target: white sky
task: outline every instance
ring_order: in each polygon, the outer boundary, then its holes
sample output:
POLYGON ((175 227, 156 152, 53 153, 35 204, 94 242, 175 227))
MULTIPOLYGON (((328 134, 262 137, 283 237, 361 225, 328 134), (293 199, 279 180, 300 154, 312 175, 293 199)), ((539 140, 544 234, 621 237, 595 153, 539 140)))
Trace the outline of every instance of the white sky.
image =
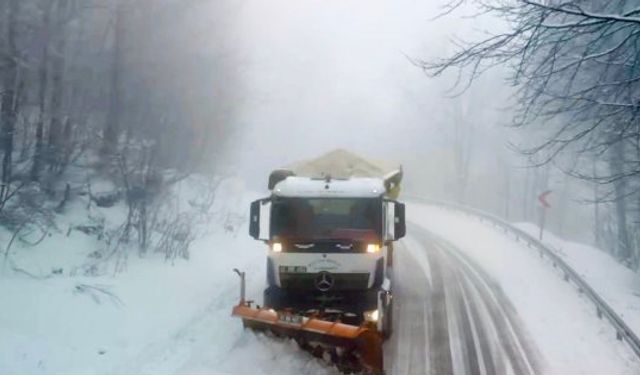
POLYGON ((236 20, 234 33, 243 95, 234 145, 229 159, 248 176, 257 176, 262 182, 272 169, 303 158, 309 158, 338 147, 346 148, 374 158, 387 159, 405 163, 415 159, 440 136, 451 110, 442 106, 447 102, 443 95, 450 83, 430 79, 408 60, 407 56, 414 58, 441 57, 451 52, 449 37, 460 34, 461 25, 469 29, 474 25, 452 17, 432 20, 441 10, 435 1, 426 0, 245 0, 235 14, 236 20))

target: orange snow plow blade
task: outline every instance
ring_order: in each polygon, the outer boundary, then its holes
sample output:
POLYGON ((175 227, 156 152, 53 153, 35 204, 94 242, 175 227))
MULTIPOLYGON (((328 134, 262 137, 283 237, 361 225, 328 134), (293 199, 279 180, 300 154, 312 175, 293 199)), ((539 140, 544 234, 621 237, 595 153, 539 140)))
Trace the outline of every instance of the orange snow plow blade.
POLYGON ((361 372, 367 374, 383 374, 382 338, 375 329, 324 320, 318 317, 305 317, 263 308, 255 308, 242 301, 233 310, 232 315, 241 318, 245 327, 260 331, 267 331, 279 336, 295 339, 303 348, 308 349, 316 356, 331 360, 342 372, 361 372))

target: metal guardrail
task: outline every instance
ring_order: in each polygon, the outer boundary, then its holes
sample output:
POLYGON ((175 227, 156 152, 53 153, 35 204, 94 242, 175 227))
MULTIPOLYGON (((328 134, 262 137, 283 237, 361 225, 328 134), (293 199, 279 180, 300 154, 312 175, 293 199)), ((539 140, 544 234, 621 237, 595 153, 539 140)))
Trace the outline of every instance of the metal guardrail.
POLYGON ((640 360, 640 339, 615 311, 606 303, 580 275, 557 254, 550 248, 528 233, 516 227, 502 219, 492 214, 473 208, 453 203, 447 203, 431 200, 423 197, 407 195, 405 193, 404 197, 413 200, 418 201, 456 211, 475 217, 492 225, 503 230, 507 234, 511 234, 515 236, 515 240, 524 242, 527 247, 538 250, 540 257, 547 257, 552 263, 554 268, 558 268, 562 271, 565 281, 571 282, 577 287, 579 292, 587 297, 596 306, 596 314, 600 319, 605 318, 615 330, 617 339, 626 342, 640 360))

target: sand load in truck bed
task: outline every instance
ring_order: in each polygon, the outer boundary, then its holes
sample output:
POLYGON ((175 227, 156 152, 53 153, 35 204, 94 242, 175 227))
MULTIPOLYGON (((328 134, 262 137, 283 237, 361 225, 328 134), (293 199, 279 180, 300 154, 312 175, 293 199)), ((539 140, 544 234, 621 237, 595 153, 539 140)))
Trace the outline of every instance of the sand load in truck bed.
POLYGON ((321 156, 317 158, 296 163, 277 170, 273 171, 269 179, 269 188, 272 189, 275 184, 287 176, 291 175, 320 178, 329 176, 336 179, 344 179, 352 177, 370 177, 383 179, 389 196, 392 198, 397 198, 402 177, 402 166, 386 162, 369 160, 342 149, 337 149, 321 156))

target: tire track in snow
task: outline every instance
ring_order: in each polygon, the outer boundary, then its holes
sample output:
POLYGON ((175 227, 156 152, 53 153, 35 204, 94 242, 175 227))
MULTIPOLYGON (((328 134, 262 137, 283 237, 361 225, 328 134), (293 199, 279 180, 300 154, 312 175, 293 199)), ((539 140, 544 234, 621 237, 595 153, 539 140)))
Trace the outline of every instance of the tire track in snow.
POLYGON ((444 272, 441 262, 443 260, 430 254, 429 261, 431 266, 432 274, 433 286, 431 294, 431 304, 429 308, 430 315, 429 324, 432 333, 429 336, 429 340, 432 345, 429 354, 431 365, 429 369, 429 373, 434 374, 453 374, 453 362, 450 338, 450 327, 448 314, 447 297, 447 290, 446 285, 452 282, 450 273, 444 272))
POLYGON ((447 252, 450 257, 457 258, 460 266, 464 271, 464 276, 466 280, 465 286, 470 292, 475 292, 484 308, 489 312, 489 323, 494 327, 498 342, 502 351, 508 360, 508 364, 515 374, 538 374, 539 355, 524 332, 519 317, 502 291, 479 267, 471 263, 454 249, 449 249, 447 252))
POLYGON ((424 355, 428 351, 427 326, 427 307, 430 303, 429 294, 424 292, 430 288, 429 281, 417 262, 407 256, 406 244, 402 242, 396 245, 394 254, 400 254, 394 258, 394 275, 401 275, 402 282, 396 284, 397 276, 394 280, 394 297, 393 315, 395 331, 390 340, 385 346, 385 363, 391 363, 387 371, 392 374, 425 374, 428 364, 428 359, 424 355), (413 317, 409 320, 403 319, 405 317, 413 317))

